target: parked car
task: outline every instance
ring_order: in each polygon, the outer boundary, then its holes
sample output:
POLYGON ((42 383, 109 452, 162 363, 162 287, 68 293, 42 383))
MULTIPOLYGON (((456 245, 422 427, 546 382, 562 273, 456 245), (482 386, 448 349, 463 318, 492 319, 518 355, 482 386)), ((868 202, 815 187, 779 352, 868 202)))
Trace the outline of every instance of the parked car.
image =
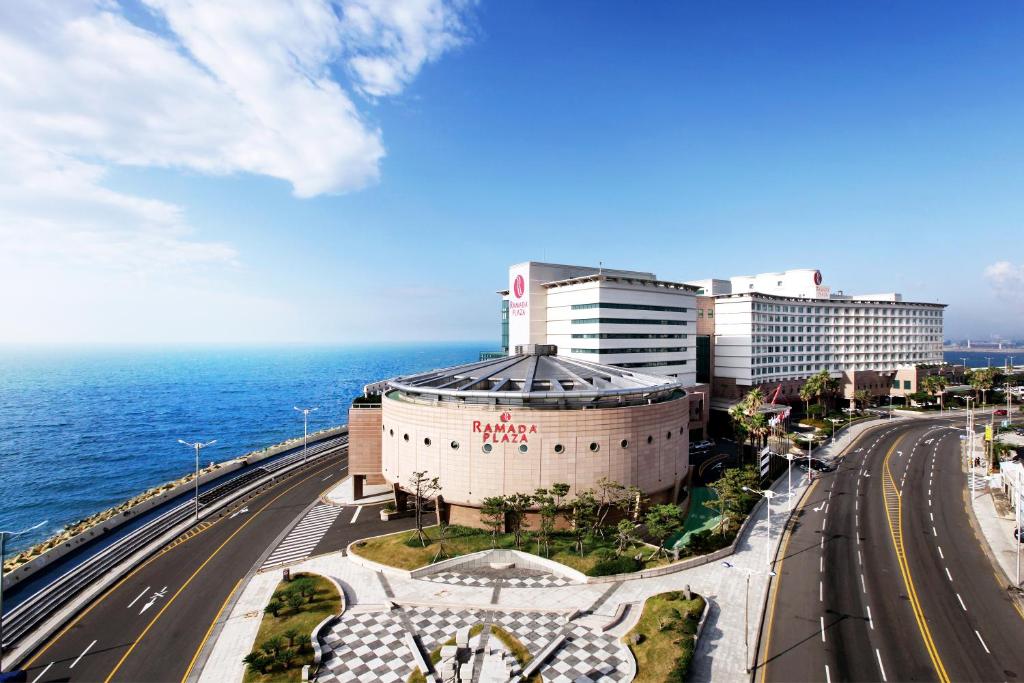
POLYGON ((997 409, 992 413, 996 416, 1005 416, 1008 414, 1006 409, 997 409))
POLYGON ((709 450, 714 446, 714 442, 710 440, 704 440, 700 441, 694 442, 690 444, 690 451, 695 452, 700 452, 704 451, 709 450))

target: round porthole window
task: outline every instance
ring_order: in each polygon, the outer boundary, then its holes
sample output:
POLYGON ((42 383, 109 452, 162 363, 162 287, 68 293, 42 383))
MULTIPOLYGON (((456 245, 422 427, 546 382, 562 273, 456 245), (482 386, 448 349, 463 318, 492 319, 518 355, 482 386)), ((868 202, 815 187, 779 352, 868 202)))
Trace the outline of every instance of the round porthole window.
POLYGON ((528 452, 528 446, 525 444, 521 444, 518 448, 518 449, 520 453, 524 453, 528 452))
POLYGON ((564 452, 564 446, 561 444, 555 444, 554 448, 554 452, 560 454, 564 452))
POLYGON ((425 446, 430 446, 432 442, 430 438, 428 437, 429 438, 424 438, 423 442, 425 446))
POLYGON ((487 443, 482 445, 482 451, 485 453, 490 453, 493 449, 493 448, 492 444, 487 443))
POLYGON ((599 451, 600 447, 598 443, 594 442, 593 442, 589 444, 589 449, 591 452, 595 452, 599 451))
POLYGON ((407 442, 409 441, 409 437, 408 433, 407 433, 403 435, 403 440, 407 442))
POLYGON ((679 435, 683 435, 684 433, 684 428, 682 427, 680 427, 679 431, 679 435))
POLYGON ((673 432, 670 431, 666 432, 666 440, 671 439, 672 433, 673 432))
POLYGON ((629 444, 628 440, 624 439, 620 441, 620 444, 621 448, 627 448, 629 444))
POLYGON ((394 435, 394 430, 392 429, 390 431, 389 429, 389 434, 392 438, 394 435))
POLYGON ((647 438, 647 443, 649 444, 653 443, 653 436, 650 436, 650 434, 647 438))
POLYGON ((459 442, 453 440, 450 444, 451 449, 456 450, 460 449, 459 448, 459 442))
POLYGON ((387 431, 387 430, 386 426, 382 425, 382 431, 387 431))

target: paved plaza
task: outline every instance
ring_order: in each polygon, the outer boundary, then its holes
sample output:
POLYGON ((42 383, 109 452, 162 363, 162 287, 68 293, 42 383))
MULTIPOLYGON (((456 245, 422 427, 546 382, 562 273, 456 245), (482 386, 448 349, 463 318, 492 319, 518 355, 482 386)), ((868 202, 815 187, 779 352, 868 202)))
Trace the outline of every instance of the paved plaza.
POLYGON ((428 581, 453 585, 493 587, 500 582, 503 587, 516 588, 545 588, 567 586, 575 584, 572 580, 544 572, 517 568, 502 570, 486 568, 479 568, 474 570, 452 571, 440 572, 422 577, 428 581))

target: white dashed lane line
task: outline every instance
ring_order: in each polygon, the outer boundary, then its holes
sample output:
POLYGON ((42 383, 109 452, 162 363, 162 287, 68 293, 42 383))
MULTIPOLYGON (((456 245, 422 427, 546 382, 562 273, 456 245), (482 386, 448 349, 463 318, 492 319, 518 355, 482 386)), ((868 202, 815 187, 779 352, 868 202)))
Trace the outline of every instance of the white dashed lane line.
POLYGON ((945 568, 945 571, 950 582, 951 581, 953 580, 950 572, 948 568, 945 568))
POLYGON ((887 681, 886 673, 881 658, 880 651, 876 647, 876 656, 880 669, 881 677, 882 681, 887 681))
POLYGON ((868 622, 870 629, 874 631, 873 620, 871 613, 870 606, 868 605, 866 606, 868 618, 868 622))
POLYGON ((976 635, 979 641, 987 654, 991 654, 989 649, 982 638, 980 634, 976 629, 975 631, 976 635))
POLYGON ((963 600, 959 593, 956 594, 956 595, 959 602, 962 608, 966 613, 967 609, 963 600))

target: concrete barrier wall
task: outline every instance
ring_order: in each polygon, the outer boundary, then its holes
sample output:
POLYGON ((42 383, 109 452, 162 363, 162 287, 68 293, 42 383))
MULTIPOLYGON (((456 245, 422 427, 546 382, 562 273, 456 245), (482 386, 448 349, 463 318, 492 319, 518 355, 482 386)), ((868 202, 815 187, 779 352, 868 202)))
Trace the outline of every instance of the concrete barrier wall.
MULTIPOLYGON (((193 490, 196 483, 190 480, 158 494, 91 526, 41 554, 3 576, 3 588, 8 589, 45 567, 87 543, 119 527, 125 523, 175 497, 193 490)), ((294 439, 215 465, 214 469, 200 474, 199 481, 200 486, 250 465, 275 456, 302 443, 302 438, 294 439)), ((311 434, 309 442, 314 444, 346 432, 347 426, 343 425, 311 434)))

